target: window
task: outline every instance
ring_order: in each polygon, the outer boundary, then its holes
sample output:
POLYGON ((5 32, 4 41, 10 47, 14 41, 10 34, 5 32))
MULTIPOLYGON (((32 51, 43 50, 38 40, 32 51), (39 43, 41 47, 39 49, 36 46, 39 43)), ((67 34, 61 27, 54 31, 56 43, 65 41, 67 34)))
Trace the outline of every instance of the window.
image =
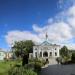
POLYGON ((50 52, 50 56, 52 56, 52 52, 50 52))
POLYGON ((35 56, 37 59, 37 52, 35 52, 35 56))
POLYGON ((37 48, 34 49, 37 50, 37 48))
POLYGON ((55 52, 55 56, 57 56, 57 52, 55 52))
POLYGON ((56 51, 56 48, 55 49, 56 51))
POLYGON ((43 55, 44 57, 48 57, 48 52, 44 52, 43 55))
POLYGON ((40 52, 40 57, 42 57, 42 52, 40 52))

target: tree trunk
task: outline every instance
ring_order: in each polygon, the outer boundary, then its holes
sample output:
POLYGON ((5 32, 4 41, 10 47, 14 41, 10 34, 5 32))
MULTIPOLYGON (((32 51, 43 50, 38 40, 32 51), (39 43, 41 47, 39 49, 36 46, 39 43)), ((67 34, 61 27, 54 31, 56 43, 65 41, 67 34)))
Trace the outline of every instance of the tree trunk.
POLYGON ((25 66, 25 64, 28 64, 28 55, 24 55, 22 61, 22 66, 25 66))

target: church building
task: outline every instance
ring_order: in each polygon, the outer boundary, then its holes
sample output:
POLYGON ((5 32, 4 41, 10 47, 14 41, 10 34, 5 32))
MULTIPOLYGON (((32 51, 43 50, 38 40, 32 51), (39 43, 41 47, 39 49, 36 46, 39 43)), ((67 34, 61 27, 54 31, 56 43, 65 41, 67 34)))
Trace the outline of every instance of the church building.
POLYGON ((50 43, 48 39, 48 35, 46 33, 46 37, 45 42, 44 40, 41 44, 33 46, 33 57, 36 58, 49 58, 47 59, 51 58, 55 58, 61 56, 59 55, 60 45, 52 44, 50 43))

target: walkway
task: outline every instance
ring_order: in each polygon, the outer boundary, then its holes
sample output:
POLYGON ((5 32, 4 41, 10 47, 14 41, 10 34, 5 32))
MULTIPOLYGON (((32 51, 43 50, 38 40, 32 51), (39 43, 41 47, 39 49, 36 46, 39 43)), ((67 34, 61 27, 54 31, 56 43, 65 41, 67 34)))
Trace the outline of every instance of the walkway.
POLYGON ((75 75, 75 65, 74 64, 72 65, 62 65, 58 64, 60 65, 56 64, 57 65, 50 65, 44 68, 43 67, 40 75, 75 75))

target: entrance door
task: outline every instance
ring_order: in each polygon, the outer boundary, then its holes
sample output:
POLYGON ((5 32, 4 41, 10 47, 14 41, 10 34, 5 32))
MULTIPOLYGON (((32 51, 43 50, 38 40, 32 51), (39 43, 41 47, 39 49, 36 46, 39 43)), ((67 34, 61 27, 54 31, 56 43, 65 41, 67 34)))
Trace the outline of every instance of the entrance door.
POLYGON ((48 52, 44 52, 43 55, 43 57, 48 57, 48 52))

